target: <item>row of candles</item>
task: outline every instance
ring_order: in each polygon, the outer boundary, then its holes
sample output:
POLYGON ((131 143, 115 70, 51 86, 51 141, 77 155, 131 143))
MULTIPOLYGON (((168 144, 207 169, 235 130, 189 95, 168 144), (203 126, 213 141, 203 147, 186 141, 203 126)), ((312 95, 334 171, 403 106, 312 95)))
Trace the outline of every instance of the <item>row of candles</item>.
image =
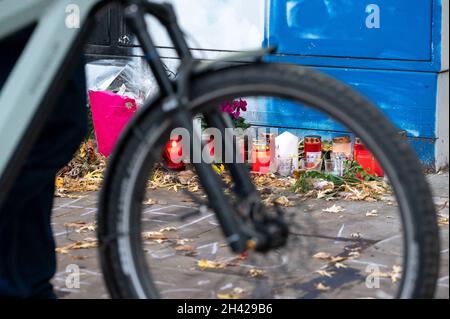
POLYGON ((296 168, 293 159, 298 158, 299 154, 294 152, 288 157, 283 158, 276 154, 274 158, 270 145, 275 145, 271 140, 272 136, 268 134, 266 140, 261 140, 254 142, 252 153, 252 171, 259 173, 267 173, 272 171, 272 159, 275 158, 277 171, 281 175, 288 176, 297 168, 303 168, 307 170, 312 170, 321 171, 323 166, 326 172, 336 175, 343 175, 345 170, 346 162, 350 160, 354 160, 364 168, 369 174, 375 174, 380 177, 384 177, 384 172, 374 156, 365 146, 359 138, 356 138, 354 144, 349 136, 344 136, 333 138, 330 159, 323 158, 323 152, 322 137, 317 135, 304 137, 304 158, 299 163, 296 168))
MULTIPOLYGON (((252 171, 261 174, 277 171, 280 175, 287 176, 293 173, 295 169, 301 168, 320 171, 324 167, 325 171, 337 175, 343 175, 345 168, 345 163, 349 160, 354 160, 360 164, 368 173, 378 175, 380 178, 384 176, 383 170, 373 155, 364 145, 359 138, 355 138, 354 144, 349 136, 335 137, 332 142, 332 146, 330 159, 323 158, 323 152, 322 137, 317 135, 304 137, 304 158, 299 161, 298 143, 293 144, 286 157, 286 151, 280 150, 278 143, 275 143, 273 134, 264 134, 263 138, 255 139, 252 144, 251 153, 251 159, 252 171), (274 146, 276 146, 275 150, 270 149, 274 146)), ((181 137, 170 140, 167 144, 164 153, 164 158, 169 169, 178 170, 185 168, 185 164, 180 160, 183 156, 181 137)), ((240 153, 246 163, 250 159, 245 150, 249 148, 243 140, 240 144, 240 153)), ((215 153, 214 148, 214 141, 209 138, 208 144, 210 156, 214 157, 215 153)))

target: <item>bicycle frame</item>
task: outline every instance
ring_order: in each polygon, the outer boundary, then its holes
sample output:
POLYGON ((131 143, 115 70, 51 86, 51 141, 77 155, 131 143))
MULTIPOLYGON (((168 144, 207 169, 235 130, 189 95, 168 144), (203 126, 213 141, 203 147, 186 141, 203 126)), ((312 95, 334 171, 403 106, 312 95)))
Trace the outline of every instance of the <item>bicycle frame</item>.
MULTIPOLYGON (((1 0, 0 5, 0 40, 36 22, 36 26, 25 48, 0 92, 0 190, 0 202, 5 195, 25 157, 39 132, 46 116, 51 110, 56 98, 77 58, 81 53, 84 42, 93 26, 93 17, 97 11, 112 3, 122 3, 127 6, 136 3, 145 6, 147 10, 167 26, 170 21, 166 15, 167 11, 164 5, 141 1, 95 0, 1 0), (72 28, 65 23, 70 14, 79 19, 79 24, 72 28)), ((162 68, 162 64, 159 59, 150 59, 150 63, 163 94, 168 95, 175 94, 170 81, 162 68)), ((181 39, 181 31, 173 29, 174 23, 168 31, 180 31, 176 33, 172 32, 176 44, 180 55, 190 58, 190 53, 188 48, 181 39)), ((148 47, 157 52, 149 36, 139 39, 148 47)))
MULTIPOLYGON (((222 61, 200 67, 193 58, 183 34, 180 29, 172 6, 166 3, 160 4, 143 0, 26 0, 18 2, 14 0, 3 0, 0 4, 0 39, 35 22, 37 26, 2 90, 0 94, 0 142, 2 149, 0 156, 0 203, 7 193, 44 122, 46 115, 50 113, 70 71, 81 53, 84 41, 92 27, 95 13, 110 3, 120 3, 124 10, 126 21, 132 32, 136 35, 160 89, 160 95, 163 99, 162 110, 172 117, 174 125, 185 128, 194 133, 192 143, 199 143, 200 139, 193 131, 189 106, 189 82, 193 73, 206 72, 216 68, 222 61), (172 81, 166 73, 164 66, 150 35, 144 18, 145 14, 153 15, 166 28, 181 62, 176 81, 172 81), (73 28, 66 25, 68 10, 70 14, 78 13, 79 25, 73 28)), ((207 191, 210 202, 218 217, 231 248, 236 252, 244 251, 250 238, 259 243, 259 249, 269 250, 271 241, 248 228, 244 230, 235 216, 233 207, 229 204, 223 192, 223 185, 209 164, 199 163, 195 165, 201 182, 207 191)), ((237 195, 256 215, 261 208, 259 197, 244 165, 236 163, 228 166, 238 191, 237 195)), ((222 113, 218 110, 206 115, 207 121, 223 132, 229 125, 224 119, 222 113)), ((257 61, 273 50, 269 48, 236 55, 235 58, 257 61)), ((236 151, 236 146, 234 141, 232 145, 226 145, 229 151, 236 151)), ((146 104, 144 108, 153 106, 146 104)))

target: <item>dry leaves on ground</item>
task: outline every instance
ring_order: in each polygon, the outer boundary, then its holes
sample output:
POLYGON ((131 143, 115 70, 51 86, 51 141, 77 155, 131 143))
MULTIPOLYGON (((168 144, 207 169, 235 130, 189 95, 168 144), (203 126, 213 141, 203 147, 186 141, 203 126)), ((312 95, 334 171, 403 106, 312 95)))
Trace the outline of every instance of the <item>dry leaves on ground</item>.
POLYGON ((87 249, 96 248, 97 246, 97 240, 93 238, 84 238, 86 239, 69 244, 65 246, 61 247, 55 249, 56 252, 62 254, 66 254, 70 252, 72 250, 87 249))
POLYGON ((202 259, 197 262, 197 265, 202 271, 208 269, 222 269, 226 267, 227 265, 228 264, 224 262, 205 260, 207 259, 202 259))
POLYGON ((400 281, 402 273, 402 267, 400 266, 395 265, 392 267, 392 271, 385 273, 387 272, 379 272, 381 271, 373 272, 371 275, 375 277, 382 278, 389 278, 394 283, 396 283, 400 281))
POLYGON ((373 211, 369 211, 366 213, 366 217, 378 217, 379 215, 377 210, 371 210, 373 211))
POLYGON ((325 277, 332 278, 335 273, 336 272, 332 272, 322 269, 320 270, 318 270, 314 272, 320 275, 320 276, 325 277))
POLYGON ((87 223, 89 222, 80 221, 76 221, 78 222, 65 223, 64 225, 66 228, 73 229, 78 233, 84 233, 97 231, 96 230, 97 227, 95 222, 87 223))
POLYGON ((324 252, 320 252, 316 253, 313 257, 314 259, 323 260, 327 260, 331 259, 332 255, 328 253, 324 252))
POLYGON ((228 293, 218 293, 217 295, 218 299, 241 299, 244 297, 245 293, 244 289, 237 287, 230 292, 228 293))
POLYGON ((318 260, 328 262, 330 266, 332 266, 338 269, 343 268, 347 268, 347 266, 343 262, 350 260, 356 259, 360 257, 360 253, 356 251, 355 252, 351 252, 347 255, 341 255, 333 256, 333 255, 326 252, 319 252, 312 256, 312 258, 318 260))
POLYGON ((362 234, 360 232, 357 232, 350 234, 350 237, 353 239, 360 239, 362 238, 362 234))
POLYGON ((98 191, 103 180, 103 174, 106 167, 106 158, 104 157, 96 151, 95 142, 92 140, 89 141, 82 143, 79 149, 71 161, 71 162, 58 172, 55 182, 55 196, 60 197, 73 198, 77 196, 70 193, 78 193, 90 191, 98 191))
POLYGON ((446 216, 442 215, 438 215, 438 224, 441 225, 449 225, 449 218, 446 216))
POLYGON ((326 292, 324 291, 329 291, 330 289, 331 288, 327 286, 322 283, 318 283, 315 285, 315 289, 319 291, 326 292))
POLYGON ((337 213, 345 211, 346 210, 342 207, 337 205, 334 205, 326 209, 321 210, 324 212, 331 213, 337 213))
POLYGON ((189 245, 178 245, 180 246, 176 246, 175 249, 176 251, 185 252, 190 252, 194 251, 194 247, 189 245))
POLYGON ((250 269, 248 273, 251 277, 255 278, 256 277, 263 277, 265 275, 265 271, 264 271, 260 269, 250 269))
POLYGON ((293 206, 293 203, 291 202, 290 201, 286 196, 282 196, 278 198, 274 201, 274 202, 279 205, 282 206, 288 207, 293 206))

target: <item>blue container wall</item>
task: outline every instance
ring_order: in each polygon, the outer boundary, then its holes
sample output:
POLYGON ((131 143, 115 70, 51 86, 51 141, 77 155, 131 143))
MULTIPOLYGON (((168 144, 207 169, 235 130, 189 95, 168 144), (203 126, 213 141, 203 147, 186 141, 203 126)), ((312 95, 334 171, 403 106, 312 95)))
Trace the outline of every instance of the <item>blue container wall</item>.
MULTIPOLYGON (((433 165, 435 156, 434 143, 436 136, 436 98, 438 73, 441 67, 440 45, 441 39, 441 0, 373 0, 369 1, 353 0, 271 0, 269 5, 265 34, 265 45, 277 45, 278 53, 270 57, 271 61, 300 64, 317 68, 326 73, 350 85, 366 96, 378 107, 402 130, 407 130, 409 138, 424 164, 433 165)), ((268 101, 248 114, 248 118, 254 125, 285 127, 299 132, 318 131, 325 135, 346 130, 323 115, 307 109, 288 104, 283 105, 276 101, 268 101)))

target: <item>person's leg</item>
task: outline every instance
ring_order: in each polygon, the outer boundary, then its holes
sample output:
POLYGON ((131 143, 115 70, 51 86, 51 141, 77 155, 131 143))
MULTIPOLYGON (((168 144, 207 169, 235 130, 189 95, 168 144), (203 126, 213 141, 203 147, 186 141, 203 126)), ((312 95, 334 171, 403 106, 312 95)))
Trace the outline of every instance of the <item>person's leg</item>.
MULTIPOLYGON (((55 176, 58 170, 70 160, 86 133, 86 107, 84 66, 80 65, 75 73, 71 78, 54 111, 46 121, 45 126, 39 136, 6 199, 0 208, 0 298, 51 298, 55 297, 50 281, 55 272, 56 266, 55 245, 51 225, 51 213, 53 202, 55 176)), ((6 68, 8 62, 2 60, 0 64, 0 71, 2 64, 6 68)))

